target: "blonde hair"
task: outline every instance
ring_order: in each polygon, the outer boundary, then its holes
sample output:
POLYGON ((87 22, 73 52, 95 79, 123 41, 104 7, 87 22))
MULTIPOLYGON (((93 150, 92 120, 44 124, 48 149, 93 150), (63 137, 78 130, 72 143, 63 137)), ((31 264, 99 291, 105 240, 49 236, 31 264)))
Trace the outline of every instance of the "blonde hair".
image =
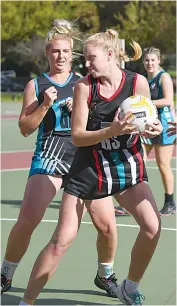
POLYGON ((121 59, 122 60, 126 62, 139 60, 138 59, 141 57, 142 53, 142 50, 139 44, 136 42, 132 40, 132 44, 131 42, 130 44, 134 50, 134 55, 132 58, 130 57, 122 50, 119 37, 118 36, 118 32, 112 29, 109 29, 105 31, 107 32, 102 32, 92 35, 85 39, 84 44, 85 45, 88 43, 90 43, 94 45, 95 46, 102 46, 107 52, 111 47, 116 57, 117 64, 119 64, 121 59))
MULTIPOLYGON (((53 27, 49 31, 46 36, 45 41, 45 48, 47 49, 50 44, 53 40, 62 39, 70 41, 71 47, 72 51, 73 50, 75 46, 74 46, 76 41, 78 42, 82 42, 82 40, 80 38, 80 33, 78 29, 78 28, 74 22, 75 21, 71 22, 63 19, 55 19, 53 23, 53 27)), ((75 54, 77 54, 76 51, 75 54)), ((79 52, 78 55, 80 55, 79 52)))
POLYGON ((143 51, 143 60, 145 56, 145 55, 150 54, 156 54, 159 60, 160 60, 160 49, 153 47, 147 47, 149 48, 144 48, 143 51))

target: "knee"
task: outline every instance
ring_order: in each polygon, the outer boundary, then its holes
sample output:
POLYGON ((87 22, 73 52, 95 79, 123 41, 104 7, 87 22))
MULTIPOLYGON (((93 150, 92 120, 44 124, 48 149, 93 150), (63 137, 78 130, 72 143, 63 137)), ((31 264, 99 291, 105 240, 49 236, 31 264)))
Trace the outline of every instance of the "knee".
POLYGON ((170 168, 171 170, 170 164, 167 162, 163 161, 159 160, 161 161, 158 161, 158 166, 160 171, 164 173, 165 172, 169 170, 170 168))
POLYGON ((33 233, 33 232, 39 223, 40 221, 39 222, 36 220, 32 218, 25 218, 27 217, 20 215, 16 223, 16 227, 20 232, 25 234, 26 233, 33 233))
POLYGON ((141 230, 146 233, 146 234, 150 240, 157 240, 159 238, 161 230, 161 221, 160 216, 155 216, 157 217, 152 220, 148 220, 150 221, 148 222, 141 227, 141 230))
POLYGON ((51 248, 52 256, 57 257, 61 257, 68 249, 71 245, 73 241, 77 234, 78 233, 73 230, 71 230, 58 232, 58 227, 57 227, 49 243, 49 244, 51 248))
POLYGON ((113 223, 109 223, 105 222, 104 223, 100 223, 96 225, 96 229, 97 229, 99 235, 101 235, 105 237, 113 237, 117 235, 116 223, 115 225, 113 221, 113 223))
POLYGON ((52 238, 50 242, 51 247, 52 257, 59 258, 65 254, 65 253, 71 245, 73 240, 74 239, 61 241, 59 240, 55 240, 55 238, 52 238))

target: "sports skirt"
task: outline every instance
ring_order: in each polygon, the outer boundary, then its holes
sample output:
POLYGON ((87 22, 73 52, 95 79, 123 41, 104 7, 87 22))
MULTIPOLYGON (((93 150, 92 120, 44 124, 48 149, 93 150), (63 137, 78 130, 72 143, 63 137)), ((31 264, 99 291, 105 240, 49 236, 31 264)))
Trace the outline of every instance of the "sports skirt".
POLYGON ((64 191, 85 200, 90 200, 102 198, 115 194, 124 190, 143 181, 148 181, 147 174, 143 159, 143 151, 142 146, 140 151, 132 148, 112 151, 104 150, 97 150, 93 147, 82 147, 77 150, 71 167, 64 191))
POLYGON ((52 136, 44 140, 44 138, 41 143, 37 143, 35 152, 32 158, 31 167, 29 173, 29 177, 36 174, 57 175, 64 177, 68 175, 74 156, 76 151, 76 147, 72 143, 71 136, 59 136, 55 135, 57 136, 52 136))

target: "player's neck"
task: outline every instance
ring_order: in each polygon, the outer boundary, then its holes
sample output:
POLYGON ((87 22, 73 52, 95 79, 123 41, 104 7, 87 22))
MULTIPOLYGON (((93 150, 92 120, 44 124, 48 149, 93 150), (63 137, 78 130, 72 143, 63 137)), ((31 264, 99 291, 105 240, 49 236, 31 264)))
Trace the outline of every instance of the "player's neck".
POLYGON ((114 74, 112 71, 108 72, 108 74, 104 76, 100 77, 101 83, 102 84, 108 86, 116 86, 121 82, 122 78, 122 73, 121 68, 120 70, 117 66, 117 70, 115 67, 114 74))
POLYGON ((147 73, 148 78, 149 80, 155 77, 161 70, 162 69, 158 69, 152 72, 147 73))
POLYGON ((68 78, 70 74, 70 71, 64 71, 58 72, 54 71, 56 72, 49 71, 48 74, 51 79, 56 82, 60 84, 61 82, 61 84, 65 83, 65 82, 68 78))

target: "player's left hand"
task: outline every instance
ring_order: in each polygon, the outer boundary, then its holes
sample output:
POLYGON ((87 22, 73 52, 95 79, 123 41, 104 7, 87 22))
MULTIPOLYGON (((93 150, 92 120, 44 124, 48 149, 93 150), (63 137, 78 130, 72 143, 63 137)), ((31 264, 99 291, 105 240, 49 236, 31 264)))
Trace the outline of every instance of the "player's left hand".
POLYGON ((177 123, 175 122, 169 122, 167 123, 171 126, 167 129, 167 134, 168 136, 172 136, 177 134, 177 128, 176 130, 177 126, 177 123))
POLYGON ((141 133, 141 137, 142 136, 146 138, 152 138, 157 136, 161 134, 163 130, 163 128, 161 123, 157 118, 152 124, 148 124, 149 128, 150 129, 146 129, 141 133))
POLYGON ((72 112, 72 108, 73 100, 71 97, 68 97, 66 100, 66 105, 68 109, 69 112, 72 112))

